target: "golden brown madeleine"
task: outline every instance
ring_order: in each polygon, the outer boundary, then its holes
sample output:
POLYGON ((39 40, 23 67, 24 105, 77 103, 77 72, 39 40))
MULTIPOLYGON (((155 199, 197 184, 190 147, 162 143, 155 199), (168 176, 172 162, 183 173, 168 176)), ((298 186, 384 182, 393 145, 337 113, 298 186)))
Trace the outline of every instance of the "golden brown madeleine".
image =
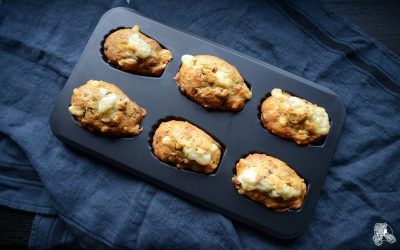
POLYGON ((73 94, 71 98, 71 106, 69 107, 69 111, 81 126, 93 131, 109 136, 122 137, 129 137, 139 134, 142 130, 140 123, 146 114, 146 111, 128 98, 120 89, 113 84, 101 81, 89 80, 87 83, 73 90, 73 94))
POLYGON ((301 208, 306 192, 306 185, 303 179, 298 176, 294 170, 290 168, 287 164, 273 157, 263 154, 254 153, 249 155, 245 158, 240 159, 236 166, 236 175, 231 179, 239 193, 247 196, 253 200, 261 203, 268 207, 281 212, 286 211, 289 209, 297 209, 301 208))
POLYGON ((182 66, 174 79, 175 79, 182 92, 185 93, 188 97, 197 102, 206 108, 225 110, 240 111, 244 106, 246 101, 250 99, 252 94, 236 68, 225 61, 214 56, 208 55, 199 55, 195 56, 185 55, 182 58, 182 66))
POLYGON ((168 63, 172 59, 172 55, 171 51, 162 48, 158 42, 140 33, 140 27, 136 25, 132 28, 119 29, 108 36, 104 44, 104 53, 110 63, 115 65, 126 71, 153 76, 158 76, 162 74, 168 63))
POLYGON ((218 166, 221 155, 221 146, 210 136, 206 132, 187 122, 183 121, 172 120, 170 121, 161 123, 155 132, 153 139, 152 145, 155 156, 164 162, 176 165, 177 168, 182 168, 203 173, 212 173, 218 166))
POLYGON ((329 118, 324 108, 318 106, 300 98, 292 96, 278 88, 274 88, 271 93, 271 96, 266 99, 262 104, 261 109, 261 121, 264 127, 271 132, 279 136, 293 141, 299 144, 307 144, 316 142, 324 136, 328 134, 330 127, 329 118))

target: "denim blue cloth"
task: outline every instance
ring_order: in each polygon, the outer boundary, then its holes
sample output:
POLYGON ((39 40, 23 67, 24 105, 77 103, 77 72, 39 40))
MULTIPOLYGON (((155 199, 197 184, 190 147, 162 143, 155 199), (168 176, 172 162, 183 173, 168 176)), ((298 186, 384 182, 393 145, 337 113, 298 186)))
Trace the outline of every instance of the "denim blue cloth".
MULTIPOLYGON (((62 247, 73 248, 121 248, 214 249, 321 248, 373 248, 373 227, 376 222, 386 222, 392 227, 395 236, 400 237, 400 139, 400 61, 397 56, 347 22, 314 1, 273 2, 265 1, 161 1, 157 0, 139 1, 2 1, 0 6, 0 205, 38 213, 33 225, 30 241, 31 249, 62 247), (302 236, 288 241, 275 239, 209 210, 199 207, 144 182, 63 144, 53 136, 49 126, 49 115, 55 101, 100 17, 108 10, 118 6, 128 6, 151 18, 207 38, 286 70, 329 88, 340 95, 347 107, 347 118, 336 152, 310 226, 302 236)), ((399 247, 399 240, 393 245, 385 243, 385 247, 399 247)))

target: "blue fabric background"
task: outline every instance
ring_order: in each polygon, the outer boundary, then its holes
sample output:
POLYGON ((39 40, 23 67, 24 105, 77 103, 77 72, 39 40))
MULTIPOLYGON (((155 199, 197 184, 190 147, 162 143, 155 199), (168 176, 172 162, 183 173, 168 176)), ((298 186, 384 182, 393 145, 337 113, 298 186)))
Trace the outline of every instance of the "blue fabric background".
POLYGON ((398 57, 345 21, 313 1, 276 2, 262 1, 130 1, 129 5, 124 1, 0 1, 0 205, 38 213, 34 221, 30 241, 31 249, 41 249, 54 247, 123 248, 215 249, 318 248, 373 248, 373 225, 378 222, 388 222, 399 240, 393 245, 385 243, 384 247, 399 247, 400 235, 400 189, 398 183, 400 176, 400 61, 398 57), (118 6, 128 6, 151 18, 207 38, 296 74, 331 89, 341 96, 347 106, 347 119, 325 185, 308 230, 297 239, 288 241, 278 240, 238 223, 234 222, 215 212, 196 206, 66 146, 53 136, 49 127, 49 115, 55 101, 100 17, 108 10, 118 6))

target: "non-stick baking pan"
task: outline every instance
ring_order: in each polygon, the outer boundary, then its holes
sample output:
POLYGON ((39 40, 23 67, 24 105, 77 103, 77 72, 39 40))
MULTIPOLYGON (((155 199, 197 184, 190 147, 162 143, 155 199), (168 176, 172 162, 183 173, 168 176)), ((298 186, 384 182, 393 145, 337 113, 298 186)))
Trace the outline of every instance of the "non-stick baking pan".
POLYGON ((62 141, 111 164, 175 194, 274 236, 281 238, 293 238, 302 233, 310 222, 340 135, 345 117, 345 106, 338 96, 330 90, 297 76, 208 40, 149 19, 130 9, 124 8, 115 8, 104 14, 96 27, 54 107, 50 121, 53 133, 62 141), (146 109, 148 114, 141 123, 144 129, 140 135, 130 138, 108 138, 91 132, 80 127, 68 111, 73 89, 85 83, 90 79, 101 80, 115 84, 139 105, 146 109), (209 54, 222 58, 237 68, 254 94, 241 112, 211 111, 190 100, 180 92, 173 78, 178 71, 181 64, 180 57, 185 54, 209 54), (308 190, 303 206, 299 211, 276 212, 239 194, 232 183, 231 179, 235 170, 235 165, 241 157, 254 152, 265 153, 286 162, 307 182, 308 190), (223 147, 223 153, 218 170, 209 175, 178 169, 159 160, 152 154, 151 141, 155 129, 160 122, 170 119, 186 120, 202 129, 220 142, 223 147), (328 135, 320 143, 313 145, 301 146, 272 134, 263 128, 259 119, 261 103, 273 88, 278 88, 325 108, 330 117, 331 127, 328 135), (140 25, 142 32, 173 52, 173 59, 168 65, 161 77, 151 77, 125 72, 108 64, 103 56, 102 49, 105 37, 112 31, 122 27, 131 27, 137 24, 140 25))

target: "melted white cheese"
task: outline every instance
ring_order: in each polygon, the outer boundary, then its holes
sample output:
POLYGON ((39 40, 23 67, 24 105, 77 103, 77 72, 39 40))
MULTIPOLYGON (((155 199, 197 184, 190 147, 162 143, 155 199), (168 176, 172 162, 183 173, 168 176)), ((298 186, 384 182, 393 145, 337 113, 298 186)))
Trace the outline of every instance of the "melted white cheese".
POLYGON ((99 91, 101 95, 105 96, 107 93, 108 92, 106 88, 100 88, 99 91))
POLYGON ((232 86, 233 85, 233 81, 229 78, 226 72, 220 70, 216 72, 215 75, 217 79, 218 80, 216 84, 224 88, 228 88, 232 86))
POLYGON ((152 50, 151 46, 142 39, 140 38, 138 34, 132 34, 129 38, 128 44, 133 47, 135 48, 135 55, 140 58, 144 59, 150 56, 152 52, 152 50))
POLYGON ((162 138, 162 143, 165 144, 169 144, 171 140, 172 139, 168 136, 166 136, 162 138))
POLYGON ((188 159, 196 161, 198 164, 203 165, 208 165, 211 161, 211 157, 212 153, 210 149, 209 151, 199 148, 195 148, 187 146, 184 146, 183 148, 183 152, 188 159))
POLYGON ((329 122, 329 118, 325 110, 325 109, 319 107, 313 110, 313 114, 311 118, 311 122, 317 124, 315 131, 316 133, 320 134, 325 135, 329 132, 330 126, 329 122))
POLYGON ((289 105, 293 107, 298 107, 307 108, 308 104, 303 100, 297 97, 292 96, 290 97, 289 98, 289 105))
POLYGON ((285 98, 285 99, 287 98, 283 93, 281 89, 276 88, 271 91, 271 95, 277 98, 285 98))
POLYGON ((266 193, 273 198, 281 197, 285 200, 301 195, 301 189, 296 189, 286 184, 278 185, 281 181, 278 177, 272 174, 265 178, 259 178, 257 172, 254 167, 252 167, 247 169, 237 178, 243 188, 247 190, 257 190, 266 193))
POLYGON ((100 113, 104 113, 111 109, 115 107, 115 106, 118 101, 118 96, 115 94, 111 93, 102 98, 99 102, 98 107, 98 112, 100 113))
POLYGON ((73 105, 68 108, 70 113, 73 115, 78 116, 82 116, 85 112, 86 111, 82 108, 78 106, 73 106, 73 105))
MULTIPOLYGON (((293 108, 300 112, 309 112, 309 117, 307 118, 307 122, 315 125, 314 128, 314 132, 318 134, 325 135, 329 132, 330 127, 328 114, 326 112, 324 108, 314 106, 300 98, 292 96, 288 97, 289 96, 284 95, 281 89, 273 89, 271 93, 274 97, 281 99, 286 99, 288 100, 284 107, 289 108, 293 108)), ((284 120, 279 120, 280 124, 285 124, 284 120)))
POLYGON ((241 184, 242 187, 247 190, 252 190, 256 189, 257 175, 256 170, 255 172, 254 168, 247 168, 242 174, 238 176, 238 179, 241 184))
POLYGON ((216 144, 212 144, 210 151, 213 153, 217 151, 218 150, 218 146, 216 144))
POLYGON ((194 58, 192 55, 191 55, 186 54, 182 56, 181 59, 182 63, 184 64, 188 64, 192 62, 194 58))

